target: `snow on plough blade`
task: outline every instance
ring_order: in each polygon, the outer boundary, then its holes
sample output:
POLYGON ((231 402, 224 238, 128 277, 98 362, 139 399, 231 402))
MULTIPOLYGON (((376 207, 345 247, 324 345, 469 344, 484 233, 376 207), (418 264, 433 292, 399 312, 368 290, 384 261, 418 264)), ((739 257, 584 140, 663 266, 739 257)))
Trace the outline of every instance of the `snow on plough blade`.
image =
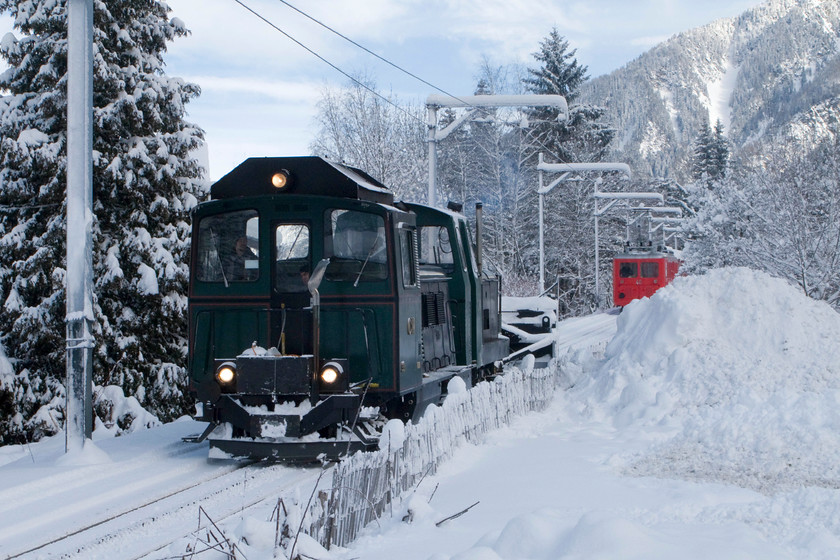
POLYGON ((244 458, 262 460, 274 460, 288 462, 310 462, 320 460, 334 461, 359 451, 371 451, 377 449, 378 437, 365 440, 355 437, 345 440, 288 440, 276 441, 253 439, 210 439, 210 459, 219 459, 244 458))

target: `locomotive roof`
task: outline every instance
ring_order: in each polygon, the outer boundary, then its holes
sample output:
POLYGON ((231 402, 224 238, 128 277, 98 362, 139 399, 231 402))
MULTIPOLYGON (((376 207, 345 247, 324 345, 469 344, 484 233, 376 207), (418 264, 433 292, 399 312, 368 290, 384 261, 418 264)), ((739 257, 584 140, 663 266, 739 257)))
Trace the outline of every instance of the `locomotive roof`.
POLYGON ((448 209, 426 206, 425 204, 406 202, 402 202, 406 207, 415 212, 422 213, 429 215, 436 215, 441 217, 446 216, 450 217, 453 221, 457 222, 466 218, 462 213, 453 211, 448 209))
POLYGON ((658 248, 646 248, 635 250, 632 247, 629 251, 626 249, 621 252, 615 254, 614 259, 628 260, 631 259, 660 259, 662 258, 678 260, 674 253, 669 249, 657 247, 658 248))
POLYGON ((292 194, 326 196, 357 199, 393 205, 393 194, 384 185, 361 170, 317 156, 303 156, 299 157, 275 157, 249 158, 211 185, 211 199, 220 199, 261 195, 275 195, 292 194), (281 172, 288 176, 288 182, 285 188, 279 189, 272 184, 272 177, 281 172))

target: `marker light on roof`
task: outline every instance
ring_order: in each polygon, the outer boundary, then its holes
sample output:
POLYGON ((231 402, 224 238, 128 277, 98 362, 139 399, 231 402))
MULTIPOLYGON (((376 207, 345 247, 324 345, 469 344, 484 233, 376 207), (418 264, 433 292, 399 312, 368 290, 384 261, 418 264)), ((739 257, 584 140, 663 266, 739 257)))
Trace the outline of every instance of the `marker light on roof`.
POLYGON ((284 169, 274 174, 271 178, 271 182, 274 187, 279 190, 285 189, 290 183, 290 175, 288 171, 284 169))

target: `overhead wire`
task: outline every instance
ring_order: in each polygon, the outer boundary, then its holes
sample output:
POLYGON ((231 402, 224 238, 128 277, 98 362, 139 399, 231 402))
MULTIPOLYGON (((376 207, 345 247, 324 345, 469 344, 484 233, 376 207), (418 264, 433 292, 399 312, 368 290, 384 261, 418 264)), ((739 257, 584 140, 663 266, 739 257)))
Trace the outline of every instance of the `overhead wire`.
POLYGON ((303 11, 285 0, 277 0, 281 3, 343 39, 358 48, 373 56, 383 62, 437 91, 471 107, 469 103, 433 84, 376 53, 338 31, 314 17, 303 11))
MULTIPOLYGON (((412 114, 375 90, 325 58, 295 38, 252 8, 248 6, 241 0, 233 0, 238 4, 268 25, 329 66, 343 75, 353 82, 425 126, 426 122, 412 114)), ((281 3, 372 56, 439 92, 463 103, 466 107, 475 108, 468 102, 431 83, 369 49, 295 6, 285 0, 277 0, 281 3)))
POLYGON ((253 9, 240 0, 233 0, 238 4, 268 25, 326 64, 346 77, 350 80, 397 109, 409 117, 419 122, 425 127, 426 122, 407 111, 389 99, 350 74, 346 72, 298 40, 253 9))

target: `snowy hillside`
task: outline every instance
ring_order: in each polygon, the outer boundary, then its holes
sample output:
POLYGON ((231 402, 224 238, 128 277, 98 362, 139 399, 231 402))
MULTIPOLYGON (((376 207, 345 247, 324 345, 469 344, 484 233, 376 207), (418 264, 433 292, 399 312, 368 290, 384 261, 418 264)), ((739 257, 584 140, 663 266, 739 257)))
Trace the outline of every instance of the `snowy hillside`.
POLYGON ((611 74, 594 79, 582 87, 581 99, 604 106, 618 133, 612 147, 614 159, 631 162, 641 171, 682 180, 687 176, 687 159, 702 122, 707 119, 712 126, 719 119, 736 147, 749 147, 751 151, 762 153, 761 143, 772 137, 797 142, 806 151, 839 131, 836 119, 840 113, 840 4, 833 0, 770 0, 737 17, 719 20, 703 27, 678 34, 611 74))

